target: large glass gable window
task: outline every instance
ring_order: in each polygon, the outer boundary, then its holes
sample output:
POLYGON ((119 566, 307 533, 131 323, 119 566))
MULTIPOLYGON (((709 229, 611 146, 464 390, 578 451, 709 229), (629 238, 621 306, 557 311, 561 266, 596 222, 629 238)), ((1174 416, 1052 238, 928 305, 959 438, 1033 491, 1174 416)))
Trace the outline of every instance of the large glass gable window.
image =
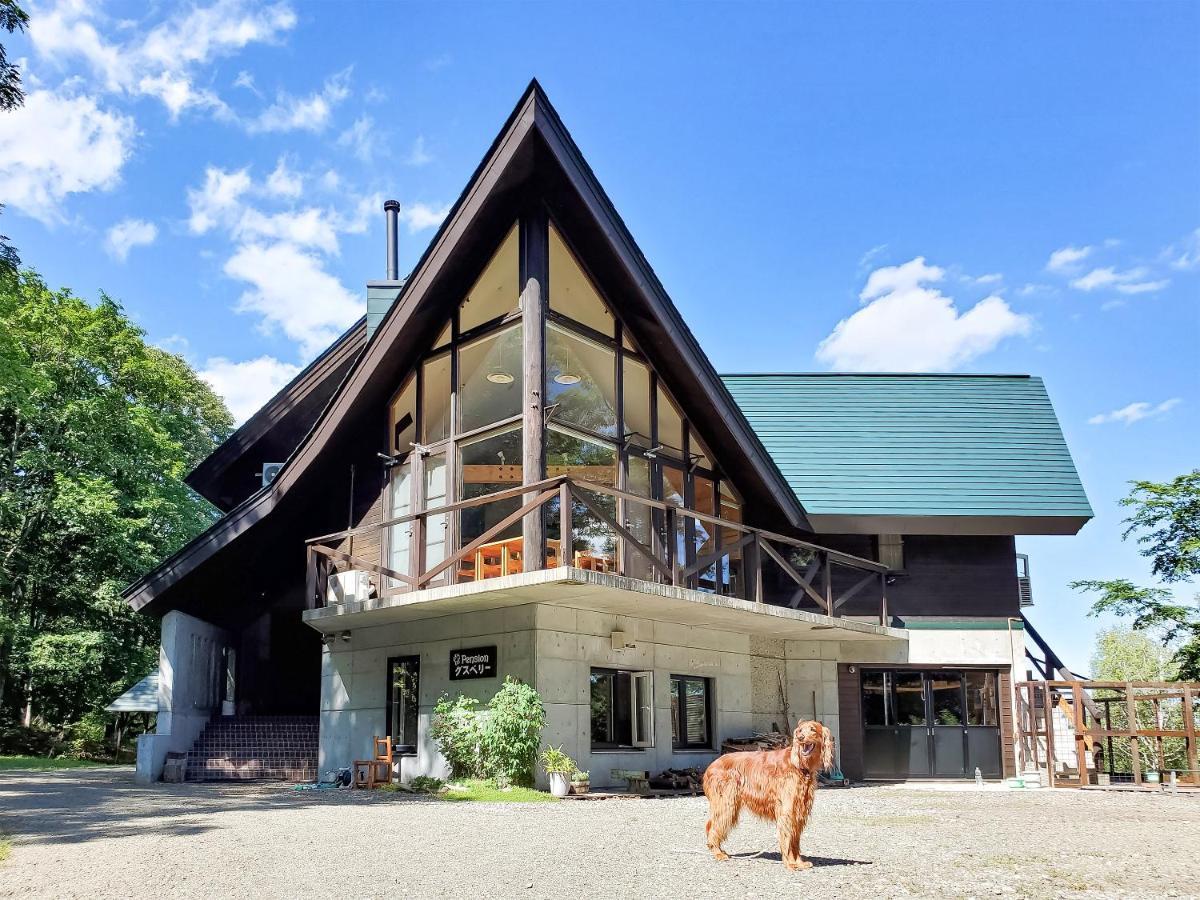
POLYGON ((520 291, 519 282, 519 245, 518 226, 514 225, 476 282, 469 291, 461 306, 459 324, 460 333, 468 332, 480 326, 515 312, 518 308, 520 291))

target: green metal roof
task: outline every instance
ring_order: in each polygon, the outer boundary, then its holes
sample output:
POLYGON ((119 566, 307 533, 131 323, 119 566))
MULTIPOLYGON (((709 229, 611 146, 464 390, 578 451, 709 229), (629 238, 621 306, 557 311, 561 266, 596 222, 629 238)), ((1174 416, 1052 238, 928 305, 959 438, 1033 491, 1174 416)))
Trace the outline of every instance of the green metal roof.
POLYGON ((1074 533, 1093 514, 1041 378, 1007 375, 739 374, 721 376, 810 517, 900 517, 964 517, 1011 521, 997 533, 1074 533))

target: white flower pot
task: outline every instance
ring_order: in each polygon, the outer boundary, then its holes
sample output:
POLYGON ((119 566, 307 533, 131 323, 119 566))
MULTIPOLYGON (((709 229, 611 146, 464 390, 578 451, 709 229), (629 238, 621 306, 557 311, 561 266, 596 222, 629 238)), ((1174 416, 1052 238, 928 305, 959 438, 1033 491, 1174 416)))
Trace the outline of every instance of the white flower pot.
POLYGON ((567 796, 570 791, 570 783, 568 777, 565 773, 555 772, 549 773, 550 793, 557 798, 562 798, 567 796))

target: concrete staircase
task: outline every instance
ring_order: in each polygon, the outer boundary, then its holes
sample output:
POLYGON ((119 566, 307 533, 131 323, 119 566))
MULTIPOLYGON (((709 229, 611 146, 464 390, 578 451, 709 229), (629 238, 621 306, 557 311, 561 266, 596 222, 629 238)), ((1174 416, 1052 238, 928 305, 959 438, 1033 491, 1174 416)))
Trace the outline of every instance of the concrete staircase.
POLYGON ((186 780, 190 782, 211 781, 277 780, 293 782, 315 781, 317 777, 319 720, 317 716, 218 716, 210 721, 187 756, 186 780))

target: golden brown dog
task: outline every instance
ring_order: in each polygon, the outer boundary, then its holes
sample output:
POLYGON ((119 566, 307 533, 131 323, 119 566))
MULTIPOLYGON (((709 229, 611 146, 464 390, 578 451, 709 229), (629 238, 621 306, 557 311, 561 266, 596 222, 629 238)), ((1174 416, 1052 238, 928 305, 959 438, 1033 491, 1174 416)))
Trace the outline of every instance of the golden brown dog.
POLYGON ((706 826, 707 846, 718 861, 729 858, 722 848, 723 842, 738 821, 743 808, 760 818, 776 821, 783 864, 790 870, 810 868, 813 864, 800 858, 800 838, 812 808, 819 770, 832 767, 834 743, 830 730, 816 720, 797 723, 790 746, 778 750, 738 752, 721 756, 706 769, 702 785, 711 808, 706 826))

